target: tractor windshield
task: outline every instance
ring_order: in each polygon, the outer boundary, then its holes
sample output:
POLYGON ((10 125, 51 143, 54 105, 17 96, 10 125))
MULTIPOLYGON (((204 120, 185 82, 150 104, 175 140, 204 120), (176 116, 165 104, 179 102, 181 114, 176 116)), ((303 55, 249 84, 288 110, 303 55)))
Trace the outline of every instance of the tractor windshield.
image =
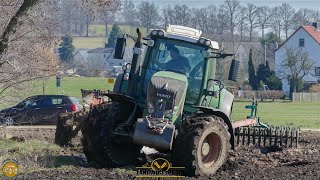
POLYGON ((186 103, 195 104, 200 94, 201 85, 203 77, 204 71, 204 59, 203 52, 206 51, 205 47, 190 43, 176 40, 164 39, 157 39, 154 46, 151 51, 149 58, 149 63, 147 67, 144 85, 144 93, 146 93, 148 84, 153 74, 159 71, 170 71, 184 74, 187 76, 189 84, 187 91, 186 103))

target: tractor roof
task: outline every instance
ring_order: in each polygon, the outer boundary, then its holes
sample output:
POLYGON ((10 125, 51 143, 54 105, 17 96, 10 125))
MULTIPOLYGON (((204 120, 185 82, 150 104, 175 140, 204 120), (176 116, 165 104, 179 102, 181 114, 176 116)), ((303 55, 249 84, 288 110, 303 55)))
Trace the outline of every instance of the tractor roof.
MULTIPOLYGON (((203 31, 192 28, 183 26, 175 25, 169 25, 166 32, 166 36, 169 38, 182 40, 191 42, 195 43, 198 42, 201 37, 202 32, 203 31)), ((210 39, 211 43, 211 48, 219 50, 219 46, 217 42, 215 41, 211 41, 210 39)))

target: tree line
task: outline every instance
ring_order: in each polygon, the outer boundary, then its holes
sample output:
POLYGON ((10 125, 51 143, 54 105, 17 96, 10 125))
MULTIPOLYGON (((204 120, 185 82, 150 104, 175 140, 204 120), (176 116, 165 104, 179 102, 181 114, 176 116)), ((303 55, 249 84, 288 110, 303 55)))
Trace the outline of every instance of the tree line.
MULTIPOLYGON (((194 8, 184 4, 178 4, 173 6, 169 5, 161 7, 156 6, 153 2, 143 1, 138 4, 134 4, 132 0, 124 0, 114 8, 111 8, 107 11, 100 11, 96 10, 94 14, 85 9, 77 8, 74 16, 69 15, 69 19, 62 30, 81 35, 88 35, 87 31, 89 23, 97 23, 112 24, 116 22, 136 26, 141 26, 148 29, 156 27, 161 28, 165 28, 169 24, 182 25, 200 29, 206 34, 217 40, 224 41, 257 41, 258 38, 264 38, 267 31, 271 31, 283 39, 287 39, 289 35, 301 25, 308 25, 320 19, 320 14, 318 10, 309 9, 305 8, 295 9, 288 3, 283 3, 279 6, 274 7, 264 6, 258 6, 251 3, 242 4, 237 0, 226 0, 220 5, 213 4, 202 8, 194 8)), ((70 12, 69 6, 76 7, 77 5, 74 0, 63 0, 61 6, 66 9, 64 17, 67 17, 70 12)))

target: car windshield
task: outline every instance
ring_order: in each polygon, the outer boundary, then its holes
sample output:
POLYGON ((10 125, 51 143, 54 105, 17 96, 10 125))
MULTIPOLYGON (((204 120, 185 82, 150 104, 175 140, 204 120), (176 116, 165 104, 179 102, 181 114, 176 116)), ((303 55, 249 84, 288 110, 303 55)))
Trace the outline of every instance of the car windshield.
POLYGON ((169 39, 157 39, 155 45, 152 49, 150 56, 150 60, 147 67, 144 85, 144 93, 146 93, 148 84, 152 76, 155 72, 162 71, 171 71, 183 74, 187 76, 189 84, 187 91, 186 103, 194 104, 199 97, 201 84, 204 72, 204 51, 206 51, 205 47, 194 44, 187 42, 169 39))

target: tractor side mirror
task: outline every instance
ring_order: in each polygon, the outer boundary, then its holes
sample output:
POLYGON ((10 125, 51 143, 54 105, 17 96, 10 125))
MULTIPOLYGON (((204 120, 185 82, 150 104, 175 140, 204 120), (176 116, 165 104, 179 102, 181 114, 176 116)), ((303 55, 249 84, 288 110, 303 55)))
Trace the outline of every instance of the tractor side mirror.
POLYGON ((117 38, 117 40, 115 48, 114 58, 117 59, 123 59, 124 54, 126 45, 126 38, 122 37, 123 38, 117 38))
POLYGON ((236 82, 238 78, 240 66, 240 61, 233 59, 231 63, 230 69, 229 72, 228 80, 234 81, 236 82))

